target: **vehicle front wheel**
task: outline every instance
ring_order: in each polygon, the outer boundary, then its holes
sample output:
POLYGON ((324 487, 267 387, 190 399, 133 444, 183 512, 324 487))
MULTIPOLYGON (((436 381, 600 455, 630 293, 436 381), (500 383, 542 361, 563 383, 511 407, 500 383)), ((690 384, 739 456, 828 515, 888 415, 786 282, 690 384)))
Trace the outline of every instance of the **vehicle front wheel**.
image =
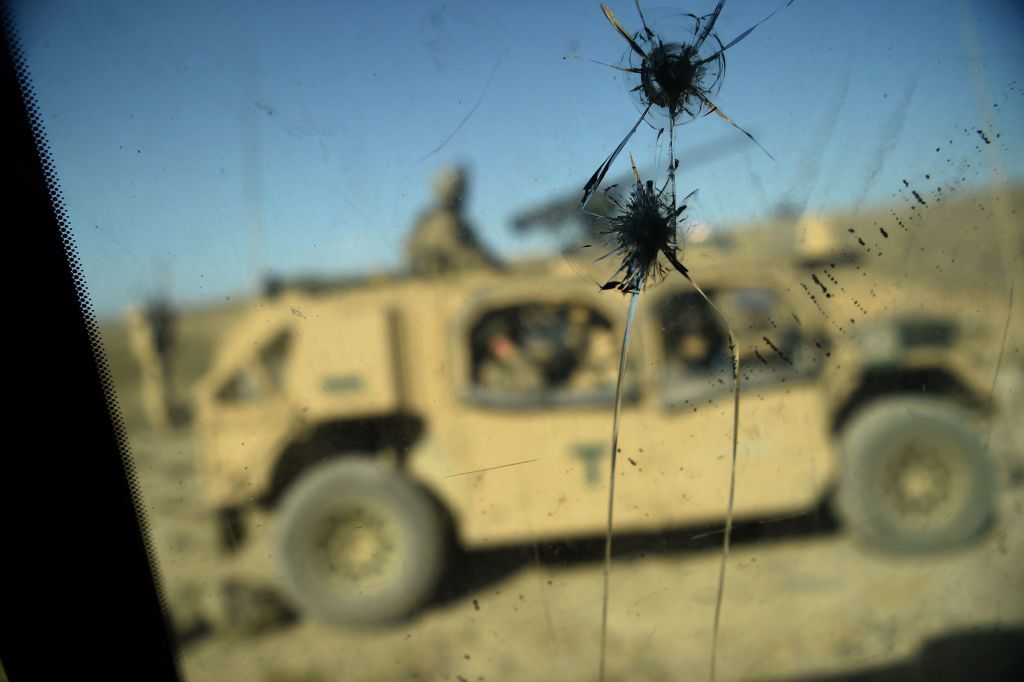
POLYGON ((923 551, 949 549, 963 545, 978 537, 990 521, 994 508, 994 471, 984 444, 973 426, 969 415, 956 405, 940 399, 909 397, 894 397, 879 400, 862 409, 855 415, 841 437, 842 471, 837 500, 839 514, 852 531, 872 544, 896 551, 923 551))
POLYGON ((429 497, 400 473, 369 459, 354 458, 332 461, 310 470, 293 485, 282 502, 277 521, 277 559, 285 589, 302 610, 330 623, 371 625, 395 620, 411 614, 431 597, 443 570, 445 535, 438 510, 429 497))

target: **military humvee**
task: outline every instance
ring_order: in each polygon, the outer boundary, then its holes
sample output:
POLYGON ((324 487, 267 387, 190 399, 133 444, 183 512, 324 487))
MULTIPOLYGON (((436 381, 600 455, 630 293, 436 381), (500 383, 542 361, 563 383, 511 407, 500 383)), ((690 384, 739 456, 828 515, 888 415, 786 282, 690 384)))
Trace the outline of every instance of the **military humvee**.
MULTIPOLYGON (((446 537, 470 549, 604 534, 612 407, 626 302, 554 262, 539 271, 482 272, 429 279, 398 279, 328 292, 284 291, 258 302, 226 340, 194 399, 204 478, 211 507, 240 520, 251 509, 271 510, 281 585, 305 611, 335 623, 374 623, 408 615, 430 597, 444 568, 446 537)), ((726 276, 701 275, 702 285, 734 326, 742 356, 742 391, 735 514, 739 518, 761 518, 815 508, 832 499, 847 527, 877 546, 900 551, 950 548, 970 541, 984 531, 994 509, 994 475, 979 428, 992 410, 970 337, 956 321, 917 310, 874 315, 838 325, 840 307, 825 308, 796 283, 799 271, 730 264, 726 276)), ((641 297, 624 386, 615 522, 616 532, 644 532, 725 519, 733 416, 731 365, 724 328, 681 277, 651 289, 641 297)))

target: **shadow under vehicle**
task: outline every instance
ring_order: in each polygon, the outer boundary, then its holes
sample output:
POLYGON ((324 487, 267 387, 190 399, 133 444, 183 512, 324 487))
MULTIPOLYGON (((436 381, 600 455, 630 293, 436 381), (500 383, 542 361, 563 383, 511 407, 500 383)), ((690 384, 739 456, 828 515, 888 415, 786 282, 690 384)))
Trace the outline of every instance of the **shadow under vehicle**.
MULTIPOLYGON (((269 531, 278 584, 302 611, 333 623, 380 623, 409 615, 431 598, 445 569, 447 542, 472 551, 601 535, 605 531, 611 420, 625 303, 556 262, 502 272, 483 271, 429 279, 394 279, 328 292, 282 291, 255 302, 222 346, 194 396, 206 498, 237 539, 269 531)), ((753 520, 811 509, 831 500, 845 526, 872 545, 892 551, 938 551, 970 543, 988 527, 994 508, 995 476, 982 433, 993 411, 972 339, 949 315, 877 315, 839 334, 797 285, 798 269, 731 264, 727 270, 702 266, 700 271, 730 273, 700 281, 734 327, 743 366, 735 515, 753 520)), ((725 519, 732 427, 732 373, 726 330, 687 283, 670 279, 641 297, 625 381, 615 511, 616 533, 648 533, 725 519)))

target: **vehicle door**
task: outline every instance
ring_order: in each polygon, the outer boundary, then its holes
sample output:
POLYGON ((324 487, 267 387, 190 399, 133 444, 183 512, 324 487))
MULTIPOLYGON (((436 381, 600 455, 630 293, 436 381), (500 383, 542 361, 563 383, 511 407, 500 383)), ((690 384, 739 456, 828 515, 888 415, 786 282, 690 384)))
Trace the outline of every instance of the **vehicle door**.
MULTIPOLYGON (((460 533, 468 544, 505 543, 540 537, 560 538, 597 532, 602 527, 607 500, 607 483, 613 408, 623 326, 628 302, 620 297, 601 296, 589 288, 574 288, 568 293, 502 291, 480 297, 457 325, 459 415, 457 424, 461 453, 458 494, 466 501, 467 514, 460 522, 460 533)), ((640 404, 641 391, 635 370, 641 356, 638 344, 632 350, 623 406, 623 429, 629 428, 640 404)))
POLYGON ((223 348, 215 368, 205 380, 197 399, 204 482, 210 501, 216 506, 245 504, 262 493, 271 469, 269 462, 295 427, 294 411, 289 408, 284 385, 294 343, 294 331, 280 315, 252 316, 247 322, 248 327, 223 348))
MULTIPOLYGON (((657 360, 646 366, 650 391, 636 431, 623 431, 620 443, 623 459, 616 512, 617 525, 626 528, 698 523, 725 518, 728 497, 734 411, 732 358, 727 331, 720 318, 695 290, 679 287, 653 291, 643 321, 649 329, 647 354, 657 360)), ((826 408, 816 379, 824 358, 824 345, 806 335, 797 316, 781 295, 767 285, 737 283, 710 288, 707 292, 733 328, 740 355, 741 378, 735 510, 738 515, 765 516, 813 505, 822 495, 831 475, 826 408)))

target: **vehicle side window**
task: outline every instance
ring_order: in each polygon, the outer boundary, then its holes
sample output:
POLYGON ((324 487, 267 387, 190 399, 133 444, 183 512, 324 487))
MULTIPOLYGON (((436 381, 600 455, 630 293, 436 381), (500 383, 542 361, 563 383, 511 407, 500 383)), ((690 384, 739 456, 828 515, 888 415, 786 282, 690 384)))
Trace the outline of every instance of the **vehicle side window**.
MULTIPOLYGON (((728 336, 721 322, 700 295, 695 292, 682 292, 670 296, 660 305, 658 313, 661 324, 665 379, 670 380, 681 380, 688 377, 707 376, 731 365, 728 336)), ((711 296, 715 296, 715 292, 709 292, 711 296)))
POLYGON ((284 375, 291 344, 291 334, 286 331, 279 334, 269 343, 262 348, 259 354, 259 362, 268 379, 271 389, 277 391, 283 388, 284 375))
POLYGON ((601 314, 585 306, 570 304, 524 304, 491 310, 480 317, 470 332, 472 390, 476 397, 491 398, 506 402, 555 401, 577 402, 579 398, 614 392, 617 374, 618 350, 610 322, 601 314))
POLYGON ((805 359, 804 344, 799 325, 792 312, 777 293, 764 288, 742 288, 722 291, 714 300, 725 317, 729 320, 737 340, 744 376, 766 380, 773 376, 779 381, 799 370, 798 364, 805 359))
POLYGON ((240 403, 255 402, 261 398, 261 391, 258 378, 251 370, 244 368, 237 371, 226 381, 221 385, 216 394, 217 401, 225 403, 240 403))
MULTIPOLYGON (((690 401, 732 390, 732 358, 727 331, 720 319, 697 292, 682 292, 671 295, 663 301, 659 309, 662 335, 664 397, 669 406, 679 406, 690 401)), ((779 295, 768 289, 751 287, 724 289, 707 292, 730 325, 736 338, 744 384, 748 386, 782 383, 792 378, 807 374, 814 368, 814 354, 808 352, 795 316, 779 295)))
POLYGON ((292 336, 285 330, 275 336, 258 350, 255 361, 244 365, 230 376, 221 386, 216 395, 218 401, 226 403, 251 403, 264 399, 269 395, 282 390, 287 359, 292 336))

